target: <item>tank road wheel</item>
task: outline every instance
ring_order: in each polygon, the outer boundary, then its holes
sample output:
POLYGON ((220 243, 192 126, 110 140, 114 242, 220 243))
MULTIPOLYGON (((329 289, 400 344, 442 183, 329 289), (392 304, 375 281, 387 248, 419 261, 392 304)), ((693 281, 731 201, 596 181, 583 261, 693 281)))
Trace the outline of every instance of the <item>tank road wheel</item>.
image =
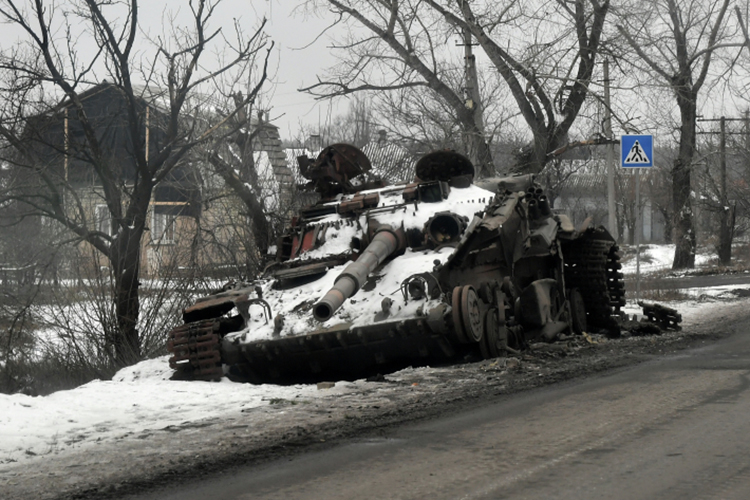
POLYGON ((481 342, 484 335, 484 323, 479 302, 479 297, 475 289, 471 285, 467 285, 461 288, 461 315, 463 323, 463 330, 466 337, 469 341, 474 343, 481 342))
POLYGON ((495 358, 500 356, 502 352, 501 347, 504 343, 507 344, 507 333, 503 330, 501 333, 497 311, 494 307, 486 312, 484 321, 485 329, 484 337, 480 343, 480 348, 482 355, 485 359, 495 358))
POLYGON ((461 297, 462 287, 458 286, 453 289, 451 305, 452 307, 452 314, 453 324, 456 340, 460 343, 469 343, 469 340, 465 334, 463 327, 463 324, 461 310, 461 297))
POLYGON ((574 334, 580 335, 587 330, 586 310, 583 298, 581 294, 577 288, 569 290, 568 296, 569 294, 569 299, 571 318, 571 328, 574 334))

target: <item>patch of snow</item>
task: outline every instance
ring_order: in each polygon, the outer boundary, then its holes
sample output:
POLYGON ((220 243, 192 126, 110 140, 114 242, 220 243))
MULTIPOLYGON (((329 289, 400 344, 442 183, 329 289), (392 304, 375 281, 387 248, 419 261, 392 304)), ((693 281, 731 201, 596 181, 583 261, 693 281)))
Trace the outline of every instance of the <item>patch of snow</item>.
POLYGON ((96 380, 72 390, 60 391, 44 397, 34 397, 21 394, 8 395, 0 394, 0 463, 19 462, 41 456, 57 453, 69 448, 82 448, 98 442, 121 439, 146 432, 239 414, 248 409, 268 405, 275 400, 310 400, 332 398, 357 390, 364 382, 337 382, 334 388, 322 391, 315 385, 278 386, 234 383, 225 378, 220 382, 185 382, 168 380, 172 372, 168 364, 168 356, 140 362, 119 372, 109 381, 96 380))
MULTIPOLYGON (((745 284, 680 289, 680 292, 691 299, 676 301, 656 301, 661 304, 675 309, 680 313, 683 319, 682 326, 686 327, 696 323, 697 321, 716 314, 716 307, 720 308, 729 301, 739 297, 732 291, 737 290, 747 290, 750 286, 745 284)), ((637 305, 635 298, 628 301, 621 311, 632 317, 635 313, 640 318, 643 312, 641 307, 637 305)), ((653 303, 654 301, 643 299, 644 302, 653 303)))
MULTIPOLYGON (((675 248, 675 244, 655 245, 641 245, 640 274, 649 274, 665 270, 671 269, 674 258, 675 248)), ((636 274, 636 259, 634 254, 627 261, 623 262, 622 273, 626 274, 636 274)), ((705 253, 700 253, 696 255, 695 266, 701 266, 707 264, 713 256, 705 253)))

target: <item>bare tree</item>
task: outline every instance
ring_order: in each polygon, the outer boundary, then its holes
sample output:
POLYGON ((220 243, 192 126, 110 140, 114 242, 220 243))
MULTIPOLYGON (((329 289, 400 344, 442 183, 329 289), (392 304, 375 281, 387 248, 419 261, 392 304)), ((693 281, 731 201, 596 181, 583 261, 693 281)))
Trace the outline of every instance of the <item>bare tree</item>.
MULTIPOLYGON (((387 90, 426 87, 432 91, 434 98, 443 101, 469 138, 483 137, 486 148, 487 130, 477 128, 476 116, 450 83, 450 74, 461 70, 446 60, 439 46, 451 35, 468 33, 476 40, 499 77, 509 89, 517 109, 533 138, 531 145, 522 150, 512 171, 540 172, 548 159, 548 154, 568 143, 568 135, 588 94, 609 6, 609 1, 586 0, 528 3, 512 1, 499 7, 495 2, 467 2, 446 3, 433 0, 409 2, 388 1, 348 2, 329 0, 336 13, 356 19, 372 33, 375 37, 351 37, 337 48, 350 52, 337 72, 339 78, 322 81, 307 90, 326 89, 322 96, 332 96, 360 90, 387 90), (374 83, 378 74, 385 75, 386 83, 374 83), (526 37, 515 37, 518 32, 527 33, 526 37)), ((490 169, 483 167, 479 171, 486 176, 490 169)), ((496 117, 485 117, 485 123, 496 117)))
POLYGON ((376 129, 384 126, 382 121, 377 118, 373 112, 373 102, 361 94, 354 94, 346 111, 327 118, 324 123, 314 125, 306 124, 300 124, 297 137, 291 140, 290 144, 298 146, 307 145, 315 153, 324 146, 336 143, 345 143, 354 145, 359 148, 363 147, 372 139, 376 129))
MULTIPOLYGON (((379 130, 385 130, 393 138, 417 156, 434 150, 447 148, 459 151, 464 150, 461 125, 457 121, 453 110, 446 102, 418 88, 406 88, 387 92, 376 93, 369 99, 374 126, 379 130)), ((491 151, 494 165, 503 165, 495 150, 496 143, 506 140, 513 125, 512 119, 518 114, 508 109, 506 103, 509 96, 506 89, 498 83, 491 71, 478 71, 478 80, 483 96, 482 104, 484 116, 488 117, 483 126, 484 134, 487 144, 491 151)), ((463 79, 462 75, 446 74, 446 78, 463 79)), ((450 86, 458 88, 462 85, 460 81, 454 81, 450 86)))
POLYGON ((639 71, 646 68, 672 90, 679 112, 679 150, 672 168, 672 198, 674 210, 674 241, 676 245, 673 268, 691 268, 695 266, 696 238, 691 193, 691 170, 696 151, 696 122, 698 114, 698 96, 709 76, 709 70, 720 51, 733 47, 740 47, 744 41, 736 39, 737 29, 728 23, 726 14, 731 0, 716 2, 704 2, 700 0, 660 0, 651 2, 639 2, 622 9, 629 13, 620 16, 617 28, 638 57, 630 61, 639 71))
MULTIPOLYGON (((57 5, 35 0, 27 6, 12 0, 4 0, 0 6, 2 21, 23 33, 22 41, 0 53, 0 78, 26 90, 26 100, 20 100, 11 86, 0 89, 13 106, 5 106, 0 121, 0 134, 8 146, 4 160, 26 174, 23 183, 9 193, 9 198, 25 205, 28 214, 42 215, 59 222, 73 235, 71 239, 91 245, 109 264, 114 285, 112 293, 117 325, 112 343, 117 367, 137 361, 141 355, 141 341, 137 327, 140 309, 141 245, 148 226, 149 205, 158 186, 167 181, 196 146, 234 133, 239 124, 230 125, 244 105, 252 101, 254 94, 245 95, 232 112, 209 123, 184 119, 205 103, 203 97, 220 76, 233 72, 245 73, 253 66, 266 43, 262 30, 264 22, 247 37, 237 24, 231 35, 210 27, 218 4, 205 0, 192 0, 188 5, 190 21, 184 26, 175 18, 165 19, 166 34, 150 39, 150 52, 139 45, 145 36, 139 29, 139 3, 135 0, 116 2, 93 0, 57 5), (96 188, 113 226, 112 231, 103 231, 61 163, 74 159, 86 163, 85 176, 96 188), (96 113, 87 105, 86 82, 102 80, 104 76, 125 105, 114 121, 106 122, 106 112, 96 113), (49 137, 49 123, 64 120, 80 135, 65 134, 63 141, 49 137), (101 129, 112 124, 125 139, 127 158, 112 149, 112 135, 101 129), (218 65, 207 51, 217 45, 228 57, 218 65), (60 94, 64 100, 57 107, 48 104, 60 94)), ((259 80, 266 78, 264 69, 259 80)))
MULTIPOLYGON (((252 105, 242 105, 244 99, 241 94, 234 94, 235 107, 239 111, 232 120, 235 124, 236 132, 213 143, 205 153, 214 170, 245 206, 245 211, 254 240, 253 245, 261 255, 265 255, 274 239, 270 217, 275 210, 263 200, 279 195, 279 189, 274 189, 270 184, 271 179, 259 175, 256 157, 256 143, 259 137, 264 131, 263 112, 259 111, 256 122, 252 122, 252 105)), ((255 265, 247 267, 259 270, 263 266, 256 258, 255 265)))
POLYGON ((364 1, 328 0, 313 3, 327 6, 339 19, 331 29, 341 29, 341 42, 333 46, 343 54, 341 62, 329 75, 303 90, 324 99, 359 92, 388 92, 403 89, 418 89, 445 103, 463 135, 464 150, 478 167, 480 176, 493 174, 492 158, 482 121, 478 119, 479 107, 468 105, 468 99, 463 90, 464 84, 454 85, 458 80, 449 74, 463 72, 462 65, 446 63, 443 47, 450 38, 457 34, 456 28, 445 24, 425 2, 368 0, 364 1))
POLYGON ((521 152, 515 170, 537 173, 544 167, 551 153, 567 143, 569 133, 587 97, 609 7, 609 1, 586 0, 556 1, 553 6, 546 2, 531 4, 511 1, 499 10, 493 1, 474 6, 464 0, 458 1, 455 13, 434 0, 425 1, 442 14, 449 23, 467 29, 474 35, 496 70, 509 88, 518 109, 533 137, 532 144, 521 152), (517 37, 510 37, 510 31, 519 31, 530 34, 527 39, 521 38, 522 42, 513 42, 517 37))
POLYGON ((747 154, 750 137, 747 130, 748 120, 747 112, 745 118, 736 118, 702 119, 698 121, 720 123, 717 131, 714 127, 698 132, 704 134, 704 140, 699 142, 702 155, 695 163, 699 168, 696 175, 699 186, 698 204, 708 215, 703 222, 713 228, 718 227, 718 234, 714 231, 711 239, 715 245, 720 264, 726 266, 731 264, 733 238, 737 231, 743 231, 747 212, 748 170, 747 154))

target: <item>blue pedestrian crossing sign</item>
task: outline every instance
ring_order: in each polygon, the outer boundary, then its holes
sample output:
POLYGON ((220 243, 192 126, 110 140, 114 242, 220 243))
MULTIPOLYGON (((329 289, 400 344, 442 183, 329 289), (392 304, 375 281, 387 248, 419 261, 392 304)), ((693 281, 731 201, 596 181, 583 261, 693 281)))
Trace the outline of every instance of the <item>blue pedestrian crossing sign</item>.
POLYGON ((653 135, 621 135, 621 167, 653 167, 653 135))

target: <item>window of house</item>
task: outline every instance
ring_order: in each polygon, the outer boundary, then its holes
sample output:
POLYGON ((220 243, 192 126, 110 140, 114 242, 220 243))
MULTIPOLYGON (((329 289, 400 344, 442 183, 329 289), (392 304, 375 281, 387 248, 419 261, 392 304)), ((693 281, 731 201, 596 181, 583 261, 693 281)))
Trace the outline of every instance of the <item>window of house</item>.
POLYGON ((95 210, 95 226, 96 230, 105 234, 110 235, 112 234, 112 224, 111 215, 107 206, 108 205, 96 205, 95 210))
POLYGON ((152 240, 157 244, 170 244, 174 242, 175 215, 153 212, 153 219, 151 231, 152 231, 152 240))

